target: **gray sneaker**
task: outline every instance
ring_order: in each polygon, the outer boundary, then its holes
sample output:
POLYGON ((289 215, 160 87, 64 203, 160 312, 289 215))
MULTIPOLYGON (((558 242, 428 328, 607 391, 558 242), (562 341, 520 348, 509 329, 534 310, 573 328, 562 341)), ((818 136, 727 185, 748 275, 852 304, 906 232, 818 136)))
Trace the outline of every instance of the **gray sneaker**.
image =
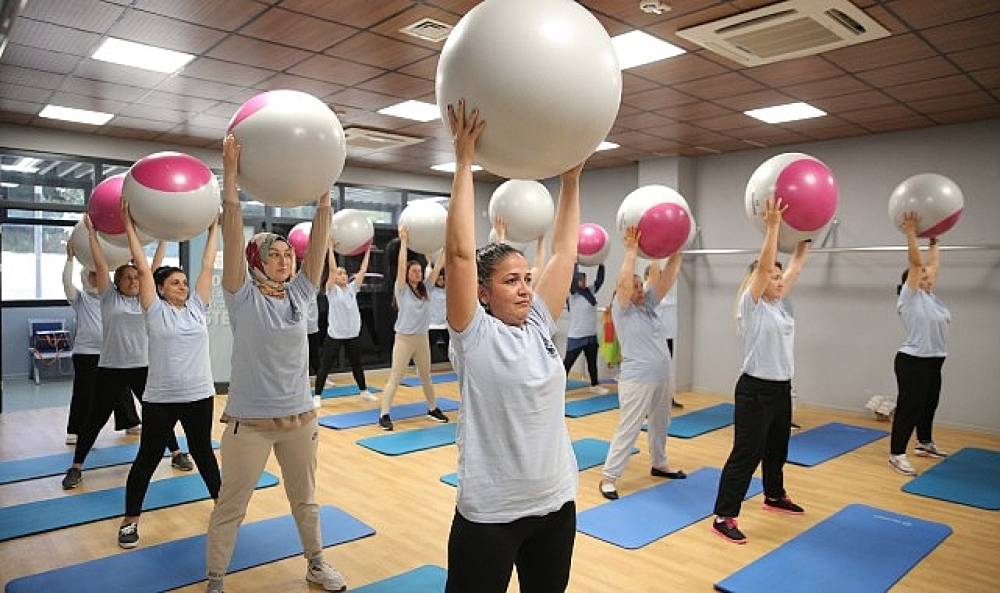
POLYGON ((191 471, 194 469, 194 465, 190 457, 187 453, 180 452, 172 456, 171 466, 176 469, 183 471, 191 471))
POLYGON ((902 474, 912 476, 918 475, 916 471, 907 458, 906 454, 895 455, 889 454, 889 464, 893 469, 902 474))
POLYGON ((62 487, 64 490, 68 490, 76 488, 82 480, 82 471, 78 468, 71 467, 67 471, 62 481, 62 487))
POLYGON ((344 577, 333 567, 324 560, 310 561, 306 575, 306 580, 311 583, 318 584, 327 591, 338 592, 347 591, 347 586, 344 577))
POLYGON ((915 454, 919 456, 940 459, 948 457, 948 452, 945 451, 939 448, 934 442, 930 441, 931 442, 918 442, 914 449, 915 454))

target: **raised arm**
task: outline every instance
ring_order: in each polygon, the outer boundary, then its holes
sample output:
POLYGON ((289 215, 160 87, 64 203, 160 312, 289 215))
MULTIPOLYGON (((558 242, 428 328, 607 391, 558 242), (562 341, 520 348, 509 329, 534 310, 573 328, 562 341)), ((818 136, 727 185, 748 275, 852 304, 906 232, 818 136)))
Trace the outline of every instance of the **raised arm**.
POLYGON ((790 293, 798 278, 804 266, 807 255, 812 243, 811 238, 798 243, 787 268, 783 274, 783 288, 782 297, 786 296, 790 293))
POLYGON ((605 280, 605 267, 603 263, 598 265, 598 267, 595 280, 592 288, 592 292, 596 294, 601 288, 605 280))
POLYGON ((452 329, 460 332, 466 329, 478 307, 478 280, 476 256, 474 206, 474 188, 471 168, 474 157, 476 143, 485 126, 485 121, 479 120, 478 108, 466 116, 464 98, 457 106, 449 105, 448 110, 450 128, 452 133, 456 160, 456 169, 453 180, 452 194, 447 216, 445 249, 448 266, 448 276, 446 286, 446 311, 448 323, 452 329))
POLYGON ((335 242, 331 239, 328 243, 327 254, 326 253, 328 271, 327 282, 326 280, 325 290, 330 291, 336 284, 335 276, 337 265, 335 253, 333 246, 335 242))
POLYGON ((924 264, 920 253, 917 235, 917 229, 919 218, 915 212, 907 212, 904 216, 904 220, 902 226, 907 238, 907 245, 908 267, 907 286, 912 290, 917 290, 921 274, 921 268, 924 264))
POLYGON ((312 224, 309 243, 303 260, 302 271, 314 286, 318 287, 321 279, 324 262, 327 256, 327 247, 329 242, 332 213, 331 194, 329 189, 319 197, 312 224))
POLYGON ((929 280, 929 289, 932 293, 938 276, 940 263, 939 246, 939 239, 935 237, 930 239, 928 251, 927 269, 929 280))
POLYGON ((445 247, 440 252, 433 266, 427 279, 427 284, 433 286, 438 278, 444 266, 447 252, 445 247))
MULTIPOLYGON (((634 288, 634 282, 635 266, 638 249, 639 232, 637 226, 631 226, 626 229, 624 242, 626 250, 622 266, 619 273, 616 288, 616 293, 614 298, 618 300, 619 306, 623 308, 627 306, 631 301, 634 288)), ((656 279, 652 276, 658 272, 651 269, 651 279, 656 279)))
POLYGON ((543 267, 534 292, 543 299, 554 319, 558 318, 568 294, 573 277, 573 271, 577 255, 578 230, 580 218, 579 189, 580 175, 585 163, 581 163, 572 169, 562 174, 559 202, 555 217, 551 256, 543 267))
POLYGON ((202 302, 207 305, 211 302, 212 292, 212 279, 217 251, 218 233, 218 219, 216 218, 208 229, 208 233, 201 261, 201 268, 195 286, 195 290, 202 302))
POLYGON ((772 197, 767 200, 762 216, 766 228, 766 232, 758 259, 758 264, 753 273, 749 289, 755 303, 761 298, 768 285, 770 272, 774 266, 776 260, 778 236, 783 213, 787 206, 783 205, 780 199, 772 197))
MULTIPOLYGON (((133 261, 138 273, 140 303, 144 310, 148 310, 152 305, 157 297, 153 276, 142 245, 136 231, 127 203, 122 199, 121 206, 121 214, 133 261)), ((163 242, 161 241, 157 249, 157 255, 162 251, 163 242)))
POLYGON ((223 265, 222 286, 228 293, 236 293, 244 284, 246 277, 246 264, 243 240, 243 220, 236 182, 240 152, 240 146, 231 133, 225 137, 223 144, 223 216, 222 220, 223 246, 223 265))
POLYGON ((110 284, 108 264, 98 240, 96 233, 89 215, 84 215, 84 219, 85 225, 88 231, 88 239, 91 252, 95 264, 96 284, 99 293, 103 294, 107 289, 110 284))
POLYGON ((155 270, 162 266, 163 261, 165 257, 166 247, 166 241, 159 241, 152 261, 151 270, 155 270))
POLYGON ((401 287, 405 285, 407 272, 406 268, 408 253, 408 227, 405 225, 401 225, 398 230, 399 240, 399 252, 397 256, 397 263, 395 285, 397 287, 401 287))
POLYGON ((66 250, 67 258, 65 262, 62 277, 64 293, 68 302, 72 304, 76 299, 78 292, 72 281, 73 262, 74 252, 72 242, 67 241, 66 246, 66 250))
POLYGON ((359 292, 363 284, 369 264, 371 249, 370 246, 365 252, 362 261, 354 279, 355 289, 359 292))
POLYGON ((506 224, 502 217, 498 216, 493 220, 493 228, 496 234, 497 243, 501 243, 501 244, 506 242, 506 233, 507 229, 506 224))
MULTIPOLYGON (((656 298, 658 302, 663 299, 675 283, 680 271, 683 255, 680 249, 667 260, 662 269, 657 272, 655 282, 652 284, 656 298)), ((655 262, 652 264, 651 279, 654 273, 653 271, 658 267, 655 262)))
POLYGON ((544 268, 546 261, 546 243, 545 236, 544 234, 537 239, 534 261, 534 264, 531 269, 532 276, 535 277, 544 268))

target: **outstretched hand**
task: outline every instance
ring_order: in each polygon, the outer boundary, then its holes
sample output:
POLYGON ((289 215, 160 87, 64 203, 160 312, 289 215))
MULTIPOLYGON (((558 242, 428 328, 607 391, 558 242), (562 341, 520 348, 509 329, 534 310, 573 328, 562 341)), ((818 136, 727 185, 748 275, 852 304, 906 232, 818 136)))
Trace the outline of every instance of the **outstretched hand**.
POLYGON ((626 250, 632 252, 637 250, 640 236, 640 232, 637 226, 634 225, 627 227, 624 239, 626 250))
POLYGON ((777 227, 781 222, 784 213, 787 209, 788 205, 783 203, 781 199, 773 196, 766 201, 764 210, 761 216, 764 222, 767 227, 777 227))
POLYGON ((912 234, 916 234, 919 222, 919 217, 916 212, 911 211, 904 214, 903 221, 901 225, 902 230, 908 235, 912 234))
POLYGON ((460 99, 457 106, 453 105, 448 105, 448 113, 450 129, 452 133, 456 159, 456 166, 463 165, 471 165, 474 159, 475 146, 486 124, 485 120, 481 120, 478 108, 473 109, 470 113, 466 114, 466 104, 464 99, 460 99))
POLYGON ((238 170, 238 164, 240 155, 241 147, 233 134, 228 134, 223 141, 223 156, 224 170, 230 171, 234 173, 238 170))

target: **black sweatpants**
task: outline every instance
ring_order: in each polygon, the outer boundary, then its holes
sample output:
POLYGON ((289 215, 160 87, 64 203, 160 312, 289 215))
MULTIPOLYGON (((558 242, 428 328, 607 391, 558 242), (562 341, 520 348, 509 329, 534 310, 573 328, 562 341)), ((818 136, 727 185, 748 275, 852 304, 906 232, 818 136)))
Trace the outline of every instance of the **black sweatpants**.
POLYGON ((364 372, 361 362, 361 356, 360 349, 361 345, 359 337, 344 339, 335 339, 327 335, 322 350, 322 355, 316 375, 315 386, 315 395, 322 395, 325 384, 330 371, 338 360, 341 347, 345 350, 351 368, 352 374, 359 389, 363 391, 367 389, 364 372))
POLYGON ((580 353, 583 352, 586 359, 588 371, 591 381, 592 386, 598 385, 597 355, 599 346, 596 340, 582 347, 567 351, 564 365, 567 375, 575 363, 580 353))
POLYGON ((432 363, 443 362, 449 361, 449 349, 450 337, 447 329, 430 329, 428 332, 432 358, 432 363))
POLYGON ((448 545, 448 572, 445 593, 503 593, 507 590, 513 567, 516 566, 521 593, 558 593, 565 591, 569 580, 576 526, 576 509, 574 501, 569 501, 558 510, 543 516, 522 518, 509 523, 494 524, 469 522, 456 511, 451 528, 448 545))
POLYGON ((931 442, 934 417, 939 402, 941 385, 941 370, 945 361, 944 357, 916 357, 898 351, 894 361, 894 367, 898 387, 897 404, 893 418, 890 453, 894 455, 904 454, 911 436, 916 427, 918 442, 931 442))
POLYGON ((759 379, 743 373, 735 387, 735 434, 733 447, 722 472, 714 512, 719 517, 737 517, 751 481, 753 473, 759 464, 763 463, 764 496, 774 499, 784 497, 783 468, 787 458, 791 419, 791 381, 774 381, 759 379))
MULTIPOLYGON (((79 433, 74 455, 74 463, 83 463, 90 451, 99 433, 114 411, 115 417, 115 430, 131 428, 139 424, 140 420, 131 399, 133 393, 140 401, 145 389, 148 367, 124 368, 116 368, 98 367, 97 379, 98 384, 87 413, 87 420, 83 430, 79 433)), ((175 437, 171 437, 167 444, 171 452, 178 451, 179 447, 175 437)))
POLYGON ((66 432, 70 434, 79 435, 86 425, 88 411, 96 392, 99 354, 73 354, 72 359, 74 374, 70 406, 66 432))
POLYGON ((317 374, 320 365, 323 340, 324 333, 316 332, 307 334, 309 363, 309 374, 313 375, 317 374))
POLYGON ((174 427, 179 420, 184 430, 190 453, 212 498, 217 500, 221 482, 219 468, 211 445, 211 428, 213 416, 213 396, 196 401, 180 403, 143 403, 143 428, 138 452, 129 472, 126 484, 126 516, 138 516, 141 512, 143 502, 153 473, 163 457, 164 448, 174 436, 174 427))

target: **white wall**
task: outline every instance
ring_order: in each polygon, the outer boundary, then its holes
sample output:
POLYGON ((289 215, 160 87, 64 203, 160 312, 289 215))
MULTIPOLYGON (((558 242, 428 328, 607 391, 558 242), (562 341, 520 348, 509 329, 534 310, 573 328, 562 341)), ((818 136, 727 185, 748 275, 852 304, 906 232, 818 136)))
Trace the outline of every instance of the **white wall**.
POLYGON ((71 329, 75 328, 75 315, 68 305, 53 307, 26 307, 10 308, 4 307, 2 311, 2 325, 3 339, 2 353, 3 377, 8 378, 27 379, 30 372, 30 361, 27 350, 29 345, 28 334, 28 319, 64 320, 67 328, 71 329))

